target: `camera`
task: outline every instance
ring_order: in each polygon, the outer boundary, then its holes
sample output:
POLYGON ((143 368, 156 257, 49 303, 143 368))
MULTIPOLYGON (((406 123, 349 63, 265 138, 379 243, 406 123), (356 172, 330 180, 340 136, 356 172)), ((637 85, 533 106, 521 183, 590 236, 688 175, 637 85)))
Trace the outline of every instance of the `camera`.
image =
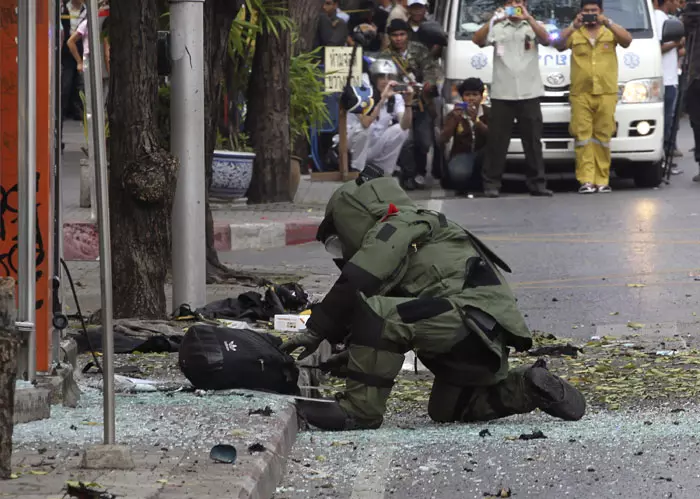
POLYGON ((521 7, 517 6, 509 6, 505 8, 505 12, 506 16, 510 17, 517 16, 522 16, 523 12, 521 7))
POLYGON ((582 17, 582 22, 585 24, 595 24, 597 21, 597 14, 583 14, 582 17))
POLYGON ((469 106, 467 102, 458 102, 454 104, 454 109, 459 110, 465 111, 467 110, 469 106))
POLYGON ((393 90, 398 93, 403 93, 407 91, 408 90, 408 86, 409 85, 400 83, 393 86, 393 90))

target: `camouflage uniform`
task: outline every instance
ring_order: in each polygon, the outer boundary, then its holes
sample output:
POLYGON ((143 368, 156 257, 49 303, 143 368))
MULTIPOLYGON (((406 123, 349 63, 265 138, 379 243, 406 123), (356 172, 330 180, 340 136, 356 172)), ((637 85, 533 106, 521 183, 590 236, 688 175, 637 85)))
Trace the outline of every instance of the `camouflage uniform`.
MULTIPOLYGON (((420 83, 429 83, 435 87, 443 79, 442 70, 437 60, 433 58, 426 46, 419 42, 409 41, 405 54, 402 54, 390 46, 379 54, 378 58, 383 58, 392 60, 398 65, 401 80, 406 82, 405 77, 408 77, 409 81, 414 81, 420 83)), ((417 99, 414 105, 418 105, 417 99)))
MULTIPOLYGON (((473 235, 440 213, 419 209, 392 178, 378 178, 360 185, 352 182, 344 184, 330 200, 318 239, 335 234, 343 244, 342 274, 321 304, 314 308, 306 327, 313 333, 334 343, 348 341, 347 385, 331 422, 315 418, 312 409, 305 409, 311 423, 329 429, 375 428, 381 425, 392 385, 402 366, 405 352, 415 349, 420 359, 435 375, 428 414, 436 421, 462 421, 485 420, 531 411, 538 406, 561 418, 579 419, 586 405, 581 396, 574 411, 537 398, 531 377, 540 377, 560 391, 570 388, 559 385, 560 380, 544 369, 524 368, 508 371, 508 346, 520 351, 531 348, 531 336, 509 287, 498 269, 510 270, 494 253, 473 235)), ((334 410, 323 406, 322 411, 334 410)))

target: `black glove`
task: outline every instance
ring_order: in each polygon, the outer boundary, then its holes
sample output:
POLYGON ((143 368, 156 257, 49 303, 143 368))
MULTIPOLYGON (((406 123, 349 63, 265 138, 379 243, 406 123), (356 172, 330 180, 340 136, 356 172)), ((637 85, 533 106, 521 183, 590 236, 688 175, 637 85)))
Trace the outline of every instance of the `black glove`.
POLYGON ((329 373, 333 376, 343 378, 347 376, 347 366, 349 359, 349 350, 345 350, 328 358, 326 361, 319 364, 320 370, 325 373, 329 373))
POLYGON ((302 360, 312 354, 317 350, 324 338, 318 335, 311 330, 307 329, 305 332, 297 333, 290 339, 281 345, 280 348, 283 352, 290 354, 299 348, 304 348, 297 360, 302 360))

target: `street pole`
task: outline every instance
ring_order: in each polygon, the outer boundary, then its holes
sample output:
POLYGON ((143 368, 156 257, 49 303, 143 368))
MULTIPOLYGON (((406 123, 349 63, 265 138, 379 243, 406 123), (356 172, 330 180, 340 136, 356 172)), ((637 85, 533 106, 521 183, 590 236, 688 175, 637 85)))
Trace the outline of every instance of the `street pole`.
POLYGON ((172 67, 171 92, 171 151, 180 163, 172 216, 173 232, 172 241, 173 309, 177 310, 182 304, 188 304, 194 309, 206 304, 206 236, 205 215, 204 86, 203 10, 204 0, 170 0, 171 49, 172 67))
POLYGON ((20 1, 18 15, 18 120, 19 124, 18 145, 18 297, 17 329, 24 334, 20 362, 26 362, 27 381, 34 381, 36 373, 36 193, 37 182, 36 167, 36 108, 36 1, 20 1))
POLYGON ((102 347, 103 351, 103 401, 104 423, 104 445, 115 444, 115 405, 114 382, 114 352, 111 247, 108 187, 108 174, 106 152, 104 98, 102 83, 102 47, 100 41, 100 26, 98 16, 98 0, 88 0, 87 9, 90 68, 88 83, 91 87, 90 103, 92 110, 93 156, 95 163, 96 192, 98 217, 101 286, 101 315, 103 331, 102 347))
POLYGON ((63 330, 67 325, 63 303, 63 296, 61 260, 63 253, 62 179, 61 165, 62 155, 62 120, 61 97, 61 53, 62 49, 61 26, 61 2, 57 0, 51 0, 50 4, 53 8, 54 19, 53 34, 53 61, 52 83, 51 88, 54 95, 53 105, 54 133, 52 198, 53 208, 53 243, 52 310, 52 362, 58 363, 60 359, 60 345, 63 330))

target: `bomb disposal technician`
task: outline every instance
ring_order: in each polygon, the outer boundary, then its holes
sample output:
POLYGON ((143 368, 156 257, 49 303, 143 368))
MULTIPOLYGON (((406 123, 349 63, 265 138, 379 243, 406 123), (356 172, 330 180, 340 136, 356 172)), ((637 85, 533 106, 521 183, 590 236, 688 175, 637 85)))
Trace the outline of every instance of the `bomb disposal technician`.
POLYGON ((431 418, 439 422, 462 421, 483 421, 531 411, 538 408, 553 416, 567 420, 579 420, 585 413, 585 400, 578 390, 548 370, 544 361, 510 370, 508 366, 509 346, 523 352, 532 346, 531 333, 499 268, 510 273, 508 266, 476 237, 440 213, 419 209, 392 178, 377 178, 346 183, 333 194, 316 238, 332 253, 336 253, 341 275, 322 302, 314 308, 305 332, 297 334, 281 347, 288 352, 304 347, 300 359, 313 353, 324 339, 333 344, 347 342, 346 389, 332 402, 297 401, 297 408, 310 424, 326 430, 374 429, 381 426, 390 392, 408 351, 415 349, 419 358, 435 375, 428 410, 431 418))

